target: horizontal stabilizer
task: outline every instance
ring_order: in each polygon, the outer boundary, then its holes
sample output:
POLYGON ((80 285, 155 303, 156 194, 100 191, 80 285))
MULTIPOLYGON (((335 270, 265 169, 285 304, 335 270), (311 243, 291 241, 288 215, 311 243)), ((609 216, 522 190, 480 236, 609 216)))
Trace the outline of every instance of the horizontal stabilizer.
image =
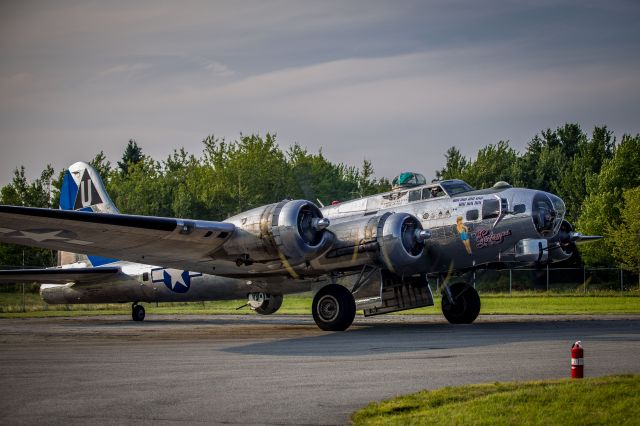
POLYGON ((38 283, 65 284, 70 282, 79 283, 87 283, 113 276, 121 272, 120 267, 102 267, 98 268, 70 268, 28 269, 0 270, 0 284, 29 283, 38 283))

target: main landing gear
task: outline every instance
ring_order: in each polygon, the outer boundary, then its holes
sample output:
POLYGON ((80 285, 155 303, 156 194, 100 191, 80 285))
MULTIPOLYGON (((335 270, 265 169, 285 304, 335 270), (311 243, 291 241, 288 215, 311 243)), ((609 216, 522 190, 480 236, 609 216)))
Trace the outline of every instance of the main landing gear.
POLYGON ((351 325, 355 317, 356 310, 356 306, 354 298, 350 291, 343 286, 336 284, 329 284, 318 291, 313 300, 312 307, 312 312, 314 320, 320 329, 327 331, 344 331, 351 325))
POLYGON ((132 304, 132 317, 133 321, 143 321, 145 317, 145 310, 143 306, 142 305, 138 305, 137 302, 132 304))
POLYGON ((453 324, 469 324, 473 322, 479 314, 481 305, 479 296, 476 290, 468 284, 463 282, 457 282, 445 287, 442 293, 441 305, 443 314, 448 321, 453 324))

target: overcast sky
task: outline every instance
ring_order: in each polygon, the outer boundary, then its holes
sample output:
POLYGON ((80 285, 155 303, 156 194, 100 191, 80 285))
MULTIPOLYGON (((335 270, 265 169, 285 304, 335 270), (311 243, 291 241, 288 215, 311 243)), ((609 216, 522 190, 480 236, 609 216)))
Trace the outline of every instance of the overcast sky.
POLYGON ((594 126, 606 124, 619 136, 640 131, 640 2, 634 1, 283 1, 6 1, 0 3, 0 186, 10 182, 14 168, 23 164, 32 178, 50 162, 57 171, 79 160, 89 161, 101 149, 113 163, 120 158, 127 141, 134 137, 145 152, 160 161, 179 146, 199 155, 202 139, 211 133, 232 141, 241 134, 276 132, 281 148, 296 142, 314 152, 321 148, 329 160, 359 166, 364 158, 372 161, 377 175, 391 177, 403 170, 421 171, 430 179, 443 164, 446 148, 455 145, 467 156, 474 156, 478 148, 507 138, 518 151, 540 130, 576 121, 590 133, 594 126))

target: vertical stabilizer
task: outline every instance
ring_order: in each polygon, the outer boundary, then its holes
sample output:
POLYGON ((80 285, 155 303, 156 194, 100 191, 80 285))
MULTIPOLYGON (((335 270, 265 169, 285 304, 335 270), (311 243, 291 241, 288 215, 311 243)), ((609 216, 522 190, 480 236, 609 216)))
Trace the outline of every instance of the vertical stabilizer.
MULTIPOLYGON (((119 212, 108 194, 100 176, 92 166, 83 162, 77 162, 70 166, 64 175, 60 195, 60 203, 59 208, 63 210, 70 210, 105 213, 115 214, 119 212)), ((90 256, 60 251, 58 253, 58 265, 60 266, 78 263, 85 263, 87 267, 92 266, 99 266, 114 262, 117 260, 95 256, 90 256)))
POLYGON ((107 193, 101 178, 94 168, 88 164, 83 162, 77 162, 70 166, 65 173, 61 189, 60 200, 60 209, 67 210, 91 211, 105 213, 118 213, 117 209, 107 193))

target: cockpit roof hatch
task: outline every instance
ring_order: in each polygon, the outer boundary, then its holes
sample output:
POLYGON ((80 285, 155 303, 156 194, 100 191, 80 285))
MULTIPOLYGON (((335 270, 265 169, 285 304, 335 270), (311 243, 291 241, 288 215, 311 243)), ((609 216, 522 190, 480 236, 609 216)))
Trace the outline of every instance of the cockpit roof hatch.
POLYGON ((403 172, 394 178, 392 182, 392 189, 409 188, 427 184, 424 175, 418 173, 412 172, 403 172))

